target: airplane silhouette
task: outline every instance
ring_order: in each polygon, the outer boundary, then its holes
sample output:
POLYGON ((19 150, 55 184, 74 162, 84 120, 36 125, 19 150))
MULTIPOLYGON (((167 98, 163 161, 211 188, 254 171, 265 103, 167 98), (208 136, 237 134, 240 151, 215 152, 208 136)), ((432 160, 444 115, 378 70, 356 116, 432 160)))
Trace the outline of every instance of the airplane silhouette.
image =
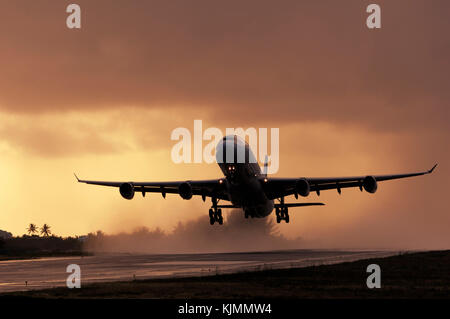
POLYGON ((164 198, 168 194, 178 194, 187 201, 195 195, 201 196, 204 202, 207 196, 211 198, 212 205, 209 211, 210 222, 211 226, 216 222, 223 224, 222 208, 242 208, 246 218, 251 217, 262 218, 267 216, 275 209, 277 223, 284 221, 289 224, 288 208, 320 205, 324 203, 285 203, 284 197, 294 195, 297 200, 299 195, 306 198, 312 192, 316 192, 320 197, 320 192, 324 190, 336 189, 340 195, 343 188, 356 187, 369 193, 376 193, 378 182, 429 174, 436 168, 437 163, 429 170, 421 172, 391 175, 372 175, 348 177, 336 177, 314 178, 307 177, 293 178, 272 178, 267 176, 267 155, 264 165, 264 172, 259 166, 248 144, 237 136, 226 136, 218 144, 216 150, 216 160, 223 173, 224 177, 218 179, 159 182, 120 182, 81 180, 75 175, 78 182, 89 184, 114 187, 118 187, 121 195, 126 199, 131 200, 136 192, 140 192, 144 197, 146 193, 161 193, 164 198), (245 159, 241 162, 236 159, 240 151, 245 155, 245 159), (220 200, 232 202, 230 204, 219 204, 220 200), (227 153, 234 156, 226 156, 227 153))

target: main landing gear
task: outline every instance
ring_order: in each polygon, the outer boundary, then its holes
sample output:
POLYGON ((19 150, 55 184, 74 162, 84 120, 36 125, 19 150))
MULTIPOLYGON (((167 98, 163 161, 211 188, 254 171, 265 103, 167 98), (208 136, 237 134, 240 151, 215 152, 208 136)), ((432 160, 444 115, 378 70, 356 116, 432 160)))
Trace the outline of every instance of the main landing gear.
POLYGON ((275 210, 277 223, 280 223, 282 219, 283 220, 287 223, 289 223, 289 219, 288 208, 284 203, 284 197, 281 197, 280 200, 280 204, 276 206, 275 210))
POLYGON ((214 225, 215 222, 218 222, 220 226, 221 225, 223 224, 223 220, 222 211, 221 209, 215 209, 215 210, 213 208, 209 209, 210 224, 213 225, 214 225))
POLYGON ((215 222, 218 222, 220 226, 221 225, 223 224, 223 220, 222 211, 220 208, 217 208, 217 199, 213 198, 212 201, 212 206, 209 210, 210 224, 213 225, 214 225, 215 222))
POLYGON ((278 224, 279 222, 280 224, 281 220, 285 220, 286 223, 289 223, 289 219, 288 208, 289 207, 283 206, 279 207, 276 207, 276 219, 278 224))

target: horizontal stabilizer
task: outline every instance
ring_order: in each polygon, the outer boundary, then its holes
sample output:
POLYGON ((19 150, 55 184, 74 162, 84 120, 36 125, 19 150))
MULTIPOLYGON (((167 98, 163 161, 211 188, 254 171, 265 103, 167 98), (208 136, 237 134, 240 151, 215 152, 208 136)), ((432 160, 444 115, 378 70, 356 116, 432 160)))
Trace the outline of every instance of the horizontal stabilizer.
POLYGON ((240 206, 230 205, 217 205, 217 208, 241 208, 240 206))
MULTIPOLYGON (((287 207, 296 207, 313 206, 322 206, 326 204, 322 203, 285 203, 284 206, 287 207)), ((273 206, 277 207, 281 207, 284 205, 280 204, 276 204, 273 206)))

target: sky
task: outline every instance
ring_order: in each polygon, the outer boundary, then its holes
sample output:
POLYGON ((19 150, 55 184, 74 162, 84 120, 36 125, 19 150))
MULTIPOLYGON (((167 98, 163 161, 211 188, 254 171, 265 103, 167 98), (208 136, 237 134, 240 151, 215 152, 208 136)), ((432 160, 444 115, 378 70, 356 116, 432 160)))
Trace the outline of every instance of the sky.
POLYGON ((371 30, 366 27, 366 7, 372 1, 248 1, 146 1, 8 1, 0 0, 0 40, 0 228, 21 236, 29 223, 50 224, 54 233, 63 236, 84 234, 101 229, 107 233, 129 231, 142 226, 171 232, 180 221, 196 220, 207 213, 209 205, 197 198, 186 202, 176 195, 168 195, 166 200, 155 194, 126 201, 115 190, 76 183, 73 173, 85 179, 151 181, 217 178, 222 173, 215 164, 174 164, 171 159, 171 131, 180 126, 193 130, 194 120, 202 120, 204 128, 280 128, 280 168, 277 177, 312 177, 400 173, 430 169, 436 162, 440 165, 432 175, 412 179, 380 183, 376 194, 361 193, 358 189, 344 189, 341 196, 335 191, 323 191, 319 199, 314 193, 306 200, 324 202, 327 206, 291 209, 291 223, 277 225, 279 232, 288 238, 301 237, 313 247, 428 249, 450 248, 450 214, 446 200, 449 172, 450 39, 448 35, 450 4, 446 1, 380 1, 382 29, 371 30), (66 7, 73 2, 81 6, 82 28, 78 30, 66 28, 66 7))

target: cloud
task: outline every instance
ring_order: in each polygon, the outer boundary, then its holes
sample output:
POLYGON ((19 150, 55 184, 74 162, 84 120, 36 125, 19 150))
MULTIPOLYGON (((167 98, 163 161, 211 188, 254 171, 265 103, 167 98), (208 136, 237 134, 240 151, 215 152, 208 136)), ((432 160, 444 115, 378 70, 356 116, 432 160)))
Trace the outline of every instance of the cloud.
POLYGON ((101 125, 94 125, 81 121, 74 120, 73 117, 66 116, 62 118, 57 116, 51 116, 49 117, 36 115, 32 116, 4 116, 0 122, 0 137, 4 143, 8 145, 9 149, 21 153, 29 154, 41 157, 59 157, 90 154, 103 154, 114 153, 120 151, 126 151, 128 148, 126 144, 120 141, 112 139, 103 131, 101 125))
POLYGON ((179 110, 174 109, 173 113, 151 110, 130 108, 125 110, 105 110, 94 112, 83 111, 30 114, 26 113, 14 114, 4 113, 0 118, 0 138, 8 150, 43 157, 55 157, 78 156, 93 154, 110 154, 143 151, 154 151, 170 147, 172 143, 170 136, 171 130, 181 125, 185 117, 179 115, 179 110))
POLYGON ((9 16, 2 18, 0 59, 3 63, 0 78, 0 106, 9 112, 49 112, 79 109, 86 110, 135 107, 163 109, 182 106, 191 111, 203 111, 229 120, 239 118, 241 122, 262 121, 328 121, 338 123, 355 123, 378 130, 395 130, 419 126, 447 128, 449 93, 445 86, 449 79, 450 67, 447 57, 450 52, 450 45, 447 35, 450 23, 446 15, 450 8, 447 1, 438 1, 430 5, 408 1, 381 1, 383 25, 382 30, 368 30, 365 26, 365 3, 351 0, 344 6, 334 0, 315 3, 291 1, 275 4, 271 1, 234 1, 223 3, 199 0, 194 3, 179 1, 126 2, 119 5, 106 1, 80 1, 83 19, 81 31, 70 30, 65 27, 65 3, 50 1, 35 3, 17 1, 2 5, 9 16))

